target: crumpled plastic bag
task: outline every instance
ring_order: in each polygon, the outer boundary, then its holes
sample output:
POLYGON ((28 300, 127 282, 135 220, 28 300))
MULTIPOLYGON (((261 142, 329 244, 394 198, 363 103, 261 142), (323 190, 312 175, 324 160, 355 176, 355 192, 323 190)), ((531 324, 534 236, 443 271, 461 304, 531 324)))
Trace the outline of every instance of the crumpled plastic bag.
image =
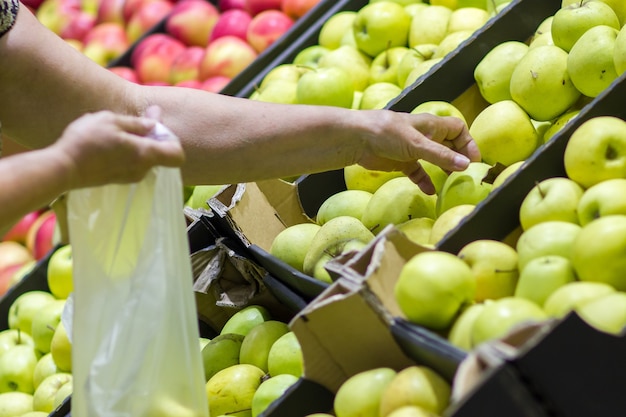
MULTIPOLYGON (((179 169, 156 166, 141 182, 125 185, 115 184, 73 191, 68 195, 68 224, 74 264, 74 291, 72 298, 73 393, 72 398, 72 415, 79 417, 155 417, 160 416, 209 417, 199 339, 197 312, 192 287, 192 276, 185 220, 182 210, 182 183, 179 169)), ((158 123, 152 136, 159 140, 179 140, 166 128, 158 123)))

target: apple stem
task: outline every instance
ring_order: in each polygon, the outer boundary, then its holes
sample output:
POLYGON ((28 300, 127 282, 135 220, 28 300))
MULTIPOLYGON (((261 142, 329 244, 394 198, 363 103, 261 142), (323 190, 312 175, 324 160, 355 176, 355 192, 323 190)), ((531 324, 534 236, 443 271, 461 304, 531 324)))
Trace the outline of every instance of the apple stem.
POLYGON ((536 180, 535 185, 537 188, 539 193, 542 198, 542 199, 546 197, 546 195, 544 191, 543 191, 541 186, 539 182, 537 182, 536 180))
POLYGON ((517 268, 507 269, 509 270, 504 269, 500 269, 496 268, 494 271, 496 272, 494 273, 509 273, 514 272, 518 270, 517 268))
POLYGON ((263 382, 269 379, 270 379, 271 375, 268 373, 264 374, 261 378, 261 382, 263 382))
POLYGON ((45 326, 47 327, 47 328, 53 332, 57 329, 56 328, 49 324, 45 326))

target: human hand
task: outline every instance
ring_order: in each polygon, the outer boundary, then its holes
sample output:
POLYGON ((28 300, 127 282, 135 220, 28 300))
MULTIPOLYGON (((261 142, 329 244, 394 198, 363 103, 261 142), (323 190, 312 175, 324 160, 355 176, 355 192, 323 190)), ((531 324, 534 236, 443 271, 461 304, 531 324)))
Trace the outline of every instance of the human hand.
POLYGON ((152 118, 127 116, 105 111, 87 114, 68 125, 61 137, 51 148, 68 168, 69 189, 103 185, 109 183, 127 183, 140 181, 151 168, 158 165, 174 167, 182 165, 184 161, 184 153, 179 141, 160 141, 146 137, 156 125, 157 121, 152 118))
POLYGON ((384 110, 370 110, 362 112, 370 129, 363 152, 356 161, 365 168, 386 171, 401 171, 414 181, 427 194, 435 194, 434 185, 418 160, 423 159, 439 166, 448 172, 464 170, 471 161, 481 161, 481 156, 478 147, 469 133, 466 123, 459 118, 434 116, 430 114, 414 114, 384 110))

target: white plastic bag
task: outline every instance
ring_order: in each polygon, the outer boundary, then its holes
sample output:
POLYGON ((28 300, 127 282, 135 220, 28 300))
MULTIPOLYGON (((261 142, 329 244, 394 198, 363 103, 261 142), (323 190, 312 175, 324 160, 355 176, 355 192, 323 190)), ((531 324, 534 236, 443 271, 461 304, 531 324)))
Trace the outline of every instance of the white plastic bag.
MULTIPOLYGON (((127 185, 109 185, 70 192, 68 200, 68 221, 70 241, 73 249, 74 280, 72 336, 73 352, 73 374, 72 415, 76 417, 155 417, 160 416, 209 417, 204 382, 204 374, 200 350, 197 312, 192 287, 192 277, 186 228, 182 207, 182 185, 179 169, 156 167, 139 183, 127 185)), ((178 139, 163 126, 158 123, 155 135, 178 139)))

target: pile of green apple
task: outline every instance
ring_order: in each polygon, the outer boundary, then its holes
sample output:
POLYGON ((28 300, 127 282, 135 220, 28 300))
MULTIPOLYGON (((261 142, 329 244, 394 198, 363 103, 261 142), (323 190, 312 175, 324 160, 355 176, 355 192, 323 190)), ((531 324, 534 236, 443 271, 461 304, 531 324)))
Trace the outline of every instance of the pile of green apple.
POLYGON ((357 11, 344 10, 330 17, 321 27, 317 44, 305 48, 296 55, 292 62, 279 65, 268 72, 250 98, 261 101, 335 106, 356 109, 368 109, 383 108, 390 100, 399 96, 403 89, 409 86, 485 24, 496 12, 487 10, 493 1, 481 1, 465 6, 460 2, 448 2, 444 5, 420 0, 371 0, 357 11))
POLYGON ((265 307, 258 305, 249 305, 231 316, 221 329, 220 334, 206 343, 202 349, 203 362, 210 416, 237 415, 255 417, 260 414, 297 382, 303 374, 304 366, 301 348, 298 340, 286 323, 272 318, 270 313, 265 307))
POLYGON ((333 404, 333 414, 325 413, 312 414, 306 417, 437 417, 442 415, 450 403, 451 389, 451 384, 428 366, 420 365, 414 365, 398 370, 386 367, 375 368, 359 372, 346 379, 339 388, 335 396, 333 404))
POLYGON ((446 335, 453 345, 469 350, 486 341, 504 336, 516 326, 529 322, 543 322, 549 319, 560 318, 573 311, 597 329, 614 334, 621 334, 626 323, 626 201, 622 196, 626 194, 626 121, 612 116, 600 116, 588 120, 572 133, 564 153, 565 176, 548 178, 538 182, 527 194, 519 207, 520 233, 513 245, 486 239, 469 242, 456 254, 433 250, 415 255, 404 266, 394 288, 398 306, 410 321, 446 335))

